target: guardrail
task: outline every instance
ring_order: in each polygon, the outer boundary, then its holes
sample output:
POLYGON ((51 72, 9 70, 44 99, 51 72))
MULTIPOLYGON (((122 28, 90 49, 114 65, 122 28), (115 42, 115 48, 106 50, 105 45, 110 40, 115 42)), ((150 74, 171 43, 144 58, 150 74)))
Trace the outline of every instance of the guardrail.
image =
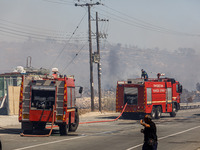
POLYGON ((180 103, 180 109, 182 110, 187 109, 191 109, 200 108, 200 102, 195 102, 191 103, 180 103))

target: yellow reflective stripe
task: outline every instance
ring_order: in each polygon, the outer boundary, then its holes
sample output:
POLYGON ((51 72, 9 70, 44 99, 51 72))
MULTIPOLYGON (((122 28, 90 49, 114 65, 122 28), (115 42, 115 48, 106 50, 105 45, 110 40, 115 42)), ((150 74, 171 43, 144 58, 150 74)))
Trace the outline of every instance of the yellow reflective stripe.
POLYGON ((152 101, 152 103, 162 103, 167 101, 152 101))
POLYGON ((76 110, 75 109, 68 109, 67 112, 71 112, 76 110))

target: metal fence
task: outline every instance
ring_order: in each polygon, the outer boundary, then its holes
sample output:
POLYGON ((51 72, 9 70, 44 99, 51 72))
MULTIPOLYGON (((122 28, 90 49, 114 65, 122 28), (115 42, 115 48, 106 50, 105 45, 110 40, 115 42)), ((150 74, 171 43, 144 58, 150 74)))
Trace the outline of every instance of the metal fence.
POLYGON ((182 110, 187 109, 191 109, 200 108, 200 102, 195 102, 191 103, 180 103, 180 109, 182 110))

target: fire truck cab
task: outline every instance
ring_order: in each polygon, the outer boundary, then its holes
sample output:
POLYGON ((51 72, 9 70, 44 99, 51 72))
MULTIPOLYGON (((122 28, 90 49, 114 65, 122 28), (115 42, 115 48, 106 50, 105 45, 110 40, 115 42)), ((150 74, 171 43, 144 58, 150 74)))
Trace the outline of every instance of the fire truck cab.
POLYGON ((160 119, 162 113, 169 113, 171 117, 175 117, 177 112, 180 108, 180 95, 182 92, 182 86, 179 82, 172 78, 159 78, 155 79, 148 79, 148 81, 144 81, 144 79, 129 79, 126 81, 118 81, 117 83, 116 94, 116 111, 120 113, 127 102, 127 106, 123 114, 122 114, 124 118, 140 118, 144 117, 145 114, 150 114, 152 118, 160 119))
MULTIPOLYGON (((20 92, 19 113, 19 122, 21 122, 21 127, 24 133, 31 133, 34 129, 38 130, 45 129, 46 124, 51 124, 53 119, 55 124, 59 126, 60 134, 65 135, 70 131, 76 131, 79 124, 79 120, 78 109, 76 106, 75 87, 75 80, 73 76, 65 77, 51 76, 39 75, 41 76, 27 75, 23 75, 22 80, 20 92)), ((82 86, 78 92, 81 93, 82 91, 82 86)))

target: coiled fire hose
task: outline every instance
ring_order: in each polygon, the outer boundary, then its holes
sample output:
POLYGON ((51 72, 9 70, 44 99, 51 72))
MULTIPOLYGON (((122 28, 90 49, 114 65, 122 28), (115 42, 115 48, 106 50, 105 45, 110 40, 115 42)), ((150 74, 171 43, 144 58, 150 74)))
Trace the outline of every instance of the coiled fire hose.
MULTIPOLYGON (((55 108, 53 104, 53 112, 52 123, 51 128, 49 134, 45 135, 26 135, 22 133, 20 134, 21 136, 32 137, 47 137, 51 135, 53 128, 57 127, 59 126, 54 126, 54 114, 55 108)), ((116 118, 111 120, 107 120, 95 121, 83 122, 78 123, 80 124, 84 124, 95 123, 106 122, 110 122, 117 121, 121 116, 125 110, 127 105, 127 102, 124 106, 124 107, 120 115, 116 118)), ((46 127, 47 129, 50 127, 46 127)))

